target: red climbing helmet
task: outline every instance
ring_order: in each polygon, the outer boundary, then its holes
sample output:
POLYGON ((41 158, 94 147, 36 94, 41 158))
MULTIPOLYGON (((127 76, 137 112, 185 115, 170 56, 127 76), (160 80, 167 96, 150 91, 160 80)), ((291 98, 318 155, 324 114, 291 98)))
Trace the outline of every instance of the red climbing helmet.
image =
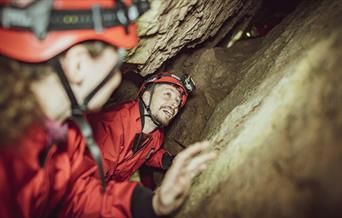
POLYGON ((180 92, 182 96, 181 102, 181 106, 182 108, 185 104, 189 95, 190 94, 196 89, 195 84, 191 76, 186 74, 180 77, 174 74, 168 72, 164 72, 155 75, 149 78, 144 82, 139 91, 139 96, 143 95, 142 94, 146 89, 148 87, 153 84, 170 84, 176 87, 180 92))
POLYGON ((141 0, 81 0, 77 1, 69 0, 37 0, 30 4, 24 8, 13 7, 14 4, 9 4, 14 0, 0 0, 0 54, 21 61, 34 63, 46 61, 50 59, 76 44, 84 41, 93 40, 100 40, 116 47, 131 48, 137 44, 136 26, 134 23, 137 18, 141 14, 148 9, 148 2, 141 0))

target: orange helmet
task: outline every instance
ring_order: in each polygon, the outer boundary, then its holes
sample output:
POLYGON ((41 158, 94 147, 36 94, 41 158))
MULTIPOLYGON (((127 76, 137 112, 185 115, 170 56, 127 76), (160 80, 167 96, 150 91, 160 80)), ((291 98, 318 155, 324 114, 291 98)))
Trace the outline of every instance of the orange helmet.
POLYGON ((77 1, 69 0, 42 0, 36 1, 24 8, 15 8, 10 5, 11 0, 0 0, 0 43, 0 54, 21 61, 34 63, 46 61, 50 59, 76 44, 84 41, 93 40, 100 40, 116 47, 131 48, 137 44, 136 25, 132 22, 141 14, 148 9, 148 3, 144 1, 130 0, 81 0, 77 1))
POLYGON ((164 84, 170 84, 176 87, 180 92, 182 96, 181 101, 181 105, 179 106, 183 107, 185 104, 190 93, 192 93, 195 89, 195 84, 193 80, 190 76, 191 75, 183 75, 182 77, 178 77, 178 76, 168 72, 164 72, 155 75, 146 80, 141 87, 139 91, 139 96, 141 96, 146 89, 146 88, 152 84, 157 84, 155 83, 164 84))

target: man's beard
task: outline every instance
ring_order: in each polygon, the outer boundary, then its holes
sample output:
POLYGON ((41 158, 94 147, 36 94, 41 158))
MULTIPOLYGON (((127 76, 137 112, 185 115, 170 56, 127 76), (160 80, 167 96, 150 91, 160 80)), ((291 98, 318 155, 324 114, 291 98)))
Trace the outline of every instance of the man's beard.
POLYGON ((171 108, 167 106, 161 106, 159 110, 157 111, 159 112, 152 115, 155 120, 163 126, 167 126, 169 124, 173 117, 175 112, 174 109, 171 108), (167 109, 172 112, 171 113, 170 117, 168 118, 164 111, 162 110, 167 109))
POLYGON ((156 114, 154 114, 152 115, 155 120, 162 126, 164 127, 168 125, 170 123, 170 119, 168 119, 162 116, 158 113, 156 114))

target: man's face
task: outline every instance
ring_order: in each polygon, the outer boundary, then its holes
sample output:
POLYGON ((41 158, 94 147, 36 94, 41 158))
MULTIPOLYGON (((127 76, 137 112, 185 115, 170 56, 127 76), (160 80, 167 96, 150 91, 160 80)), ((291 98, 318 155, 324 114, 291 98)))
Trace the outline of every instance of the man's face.
POLYGON ((177 115, 181 101, 181 95, 179 91, 174 86, 166 84, 158 84, 155 88, 152 98, 150 106, 151 112, 155 119, 162 124, 162 125, 167 126, 173 118, 177 115))

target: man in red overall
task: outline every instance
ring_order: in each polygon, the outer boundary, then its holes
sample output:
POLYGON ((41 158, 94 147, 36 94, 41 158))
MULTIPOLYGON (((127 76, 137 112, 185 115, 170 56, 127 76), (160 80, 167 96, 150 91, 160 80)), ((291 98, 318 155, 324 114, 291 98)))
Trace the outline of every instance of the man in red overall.
MULTIPOLYGON (((105 172, 107 180, 126 181, 143 165, 149 167, 158 168, 166 170, 171 166, 172 159, 172 155, 165 150, 162 146, 164 142, 164 134, 163 127, 167 126, 178 113, 185 104, 190 93, 196 88, 190 76, 186 75, 179 77, 170 73, 165 72, 156 75, 146 80, 140 89, 137 99, 105 110, 105 111, 89 116, 89 120, 94 130, 94 135, 100 146, 104 158, 105 172)), ((141 179, 142 183, 147 187, 154 189, 155 185, 153 179, 153 175, 146 169, 142 172, 141 179)))
POLYGON ((119 48, 127 48, 136 45, 137 40, 135 30, 134 20, 146 9, 144 1, 83 0, 79 1, 63 0, 17 1, 0 0, 0 84, 1 90, 0 97, 1 135, 0 154, 0 217, 152 217, 170 214, 180 206, 188 194, 192 178, 205 169, 207 161, 213 158, 213 153, 196 155, 207 147, 206 143, 199 143, 187 149, 178 155, 157 192, 153 192, 134 182, 105 182, 100 152, 92 136, 92 131, 84 116, 85 111, 99 110, 121 81, 121 75, 118 70, 118 64, 122 58, 119 48))

